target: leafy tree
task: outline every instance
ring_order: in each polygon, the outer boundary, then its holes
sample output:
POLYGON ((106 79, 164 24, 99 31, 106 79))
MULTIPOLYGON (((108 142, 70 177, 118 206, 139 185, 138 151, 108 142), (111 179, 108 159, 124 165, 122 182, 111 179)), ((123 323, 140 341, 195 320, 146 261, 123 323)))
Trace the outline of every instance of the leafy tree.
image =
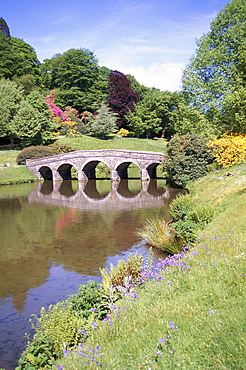
POLYGON ((27 145, 33 143, 35 137, 41 129, 41 125, 39 120, 39 116, 37 112, 28 102, 23 99, 20 103, 19 108, 16 114, 10 123, 11 132, 10 134, 12 143, 15 140, 20 141, 27 145))
POLYGON ((4 78, 15 79, 27 74, 30 74, 37 77, 37 85, 40 81, 39 80, 40 73, 39 68, 39 62, 36 54, 33 48, 22 40, 12 37, 7 37, 4 33, 0 32, 0 61, 1 59, 0 68, 0 78, 4 78))
POLYGON ((154 89, 148 89, 143 98, 135 107, 134 112, 129 111, 126 117, 128 124, 129 128, 138 135, 142 135, 151 136, 160 135, 164 137, 165 132, 169 125, 169 116, 172 99, 172 93, 165 91, 163 92, 157 89, 153 88, 154 89))
POLYGON ((131 87, 134 91, 138 93, 140 97, 140 100, 142 100, 147 93, 152 89, 146 86, 139 83, 134 76, 128 74, 126 75, 127 79, 131 82, 131 87))
POLYGON ((4 36, 10 37, 10 31, 8 26, 6 22, 3 18, 0 18, 0 31, 4 34, 6 35, 4 36))
MULTIPOLYGON (((238 97, 242 92, 241 88, 245 88, 246 78, 246 45, 245 41, 246 33, 246 2, 241 0, 233 0, 224 7, 211 24, 211 30, 198 41, 196 53, 187 67, 184 73, 183 80, 183 89, 188 95, 191 104, 196 107, 217 125, 217 130, 221 132, 235 129, 234 121, 230 121, 235 117, 229 117, 227 108, 225 111, 225 102, 238 97), (230 97, 226 97, 229 93, 230 97)), ((239 111, 235 112, 245 118, 245 111, 241 105, 239 111)))
POLYGON ((108 93, 108 80, 109 70, 105 67, 98 67, 98 61, 94 54, 89 50, 80 48, 81 49, 71 49, 62 54, 57 55, 51 59, 46 59, 44 63, 41 66, 43 80, 46 87, 52 89, 56 89, 55 103, 63 109, 67 106, 71 106, 78 110, 80 113, 86 110, 93 112, 99 108, 102 101, 106 100, 108 93))
POLYGON ((131 82, 123 73, 116 71, 111 71, 109 79, 109 95, 107 101, 109 106, 118 116, 117 124, 119 128, 126 128, 127 125, 126 116, 129 111, 134 111, 135 105, 140 99, 139 94, 131 88, 131 82))
POLYGON ((0 82, 0 137, 4 138, 5 137, 11 138, 11 123, 19 108, 21 102, 23 98, 21 91, 12 81, 1 79, 0 82))
POLYGON ((117 131, 116 120, 117 122, 117 115, 111 111, 105 103, 102 103, 100 108, 97 113, 91 125, 91 129, 96 135, 101 137, 104 139, 106 135, 111 134, 117 131))
POLYGON ((47 138, 47 130, 53 129, 52 122, 48 107, 38 92, 32 92, 26 99, 19 88, 13 81, 1 79, 0 82, 0 137, 9 139, 11 143, 16 142, 20 142, 25 145, 34 143, 36 144, 44 142, 47 138))
POLYGON ((183 91, 180 92, 174 92, 172 95, 172 100, 170 105, 169 120, 168 129, 169 133, 174 134, 174 133, 183 134, 190 133, 199 135, 201 137, 210 137, 214 135, 220 133, 215 125, 213 120, 209 120, 203 112, 199 109, 193 105, 188 103, 184 96, 183 91))
POLYGON ((26 74, 14 80, 17 85, 20 86, 25 96, 31 93, 32 91, 37 89, 37 80, 35 76, 31 74, 26 74))

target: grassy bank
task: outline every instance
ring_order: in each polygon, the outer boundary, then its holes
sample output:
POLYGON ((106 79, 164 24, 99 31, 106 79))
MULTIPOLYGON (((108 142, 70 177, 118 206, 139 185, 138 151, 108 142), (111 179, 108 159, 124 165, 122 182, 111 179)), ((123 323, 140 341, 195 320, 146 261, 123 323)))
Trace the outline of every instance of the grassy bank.
POLYGON ((246 265, 245 255, 246 235, 246 165, 244 164, 216 172, 194 182, 190 187, 191 194, 198 199, 203 198, 207 203, 216 206, 216 214, 212 222, 207 225, 195 246, 181 259, 173 259, 170 267, 165 267, 158 277, 122 300, 112 309, 110 321, 98 322, 98 326, 86 342, 71 354, 70 353, 56 363, 54 369, 135 369, 245 369, 246 329, 246 297, 245 293, 246 265))
MULTIPOLYGON (((117 136, 112 136, 107 140, 103 140, 89 136, 83 136, 81 137, 69 138, 65 137, 59 138, 57 141, 62 144, 67 144, 75 150, 88 150, 111 149, 119 149, 138 150, 145 151, 164 152, 166 147, 166 140, 159 139, 157 140, 129 138, 117 138, 117 136)), ((31 172, 27 170, 25 166, 16 165, 16 158, 19 152, 18 150, 0 150, 0 185, 15 184, 36 181, 36 177, 31 172), (8 168, 3 166, 7 163, 11 164, 8 168)))

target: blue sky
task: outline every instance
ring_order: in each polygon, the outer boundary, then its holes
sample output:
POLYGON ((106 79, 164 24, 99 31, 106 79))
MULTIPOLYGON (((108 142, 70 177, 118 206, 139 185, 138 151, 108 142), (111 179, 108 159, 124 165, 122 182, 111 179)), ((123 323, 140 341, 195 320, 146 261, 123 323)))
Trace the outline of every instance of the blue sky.
POLYGON ((180 89, 182 71, 188 63, 196 48, 196 40, 209 31, 211 22, 219 12, 231 0, 89 0, 8 0, 3 2, 0 7, 0 17, 4 18, 10 28, 11 36, 20 38, 34 47, 40 61, 72 48, 85 48, 93 51, 99 60, 99 65, 128 74, 133 75, 140 83, 150 87, 173 91, 180 89))

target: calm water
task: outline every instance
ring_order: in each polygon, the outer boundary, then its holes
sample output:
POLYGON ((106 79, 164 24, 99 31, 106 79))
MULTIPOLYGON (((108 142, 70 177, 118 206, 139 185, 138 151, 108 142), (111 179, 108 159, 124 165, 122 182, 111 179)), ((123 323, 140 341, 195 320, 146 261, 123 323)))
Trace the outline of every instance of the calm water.
MULTIPOLYGON (((16 367, 18 359, 26 344, 25 333, 31 333, 29 319, 31 314, 38 314, 42 306, 47 307, 59 300, 66 299, 69 294, 76 293, 78 284, 84 284, 90 279, 101 281, 99 268, 108 267, 110 263, 116 264, 117 260, 137 251, 145 255, 148 250, 139 243, 136 235, 136 231, 146 218, 160 216, 169 219, 168 206, 172 198, 176 196, 178 191, 174 189, 167 190, 158 180, 151 180, 149 186, 143 186, 139 180, 123 180, 112 185, 110 181, 96 180, 91 180, 86 183, 82 183, 67 181, 60 183, 45 182, 40 184, 30 184, 6 186, 0 187, 0 214, 1 218, 0 265, 1 276, 0 293, 0 368, 11 370, 16 367)), ((158 257, 161 252, 156 251, 158 257)))

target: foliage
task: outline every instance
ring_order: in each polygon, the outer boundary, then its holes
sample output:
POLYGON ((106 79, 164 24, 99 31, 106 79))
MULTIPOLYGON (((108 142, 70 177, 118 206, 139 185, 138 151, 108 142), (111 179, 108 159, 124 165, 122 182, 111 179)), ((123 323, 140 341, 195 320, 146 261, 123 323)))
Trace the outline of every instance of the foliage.
POLYGON ((60 302, 55 305, 49 307, 47 312, 44 307, 41 309, 40 316, 34 315, 36 321, 36 325, 32 321, 32 326, 35 332, 32 342, 29 342, 19 361, 18 370, 25 369, 39 369, 47 366, 50 367, 55 360, 62 355, 64 350, 73 346, 79 343, 82 337, 81 333, 78 330, 82 328, 86 329, 87 327, 84 320, 74 314, 73 309, 71 304, 67 302, 60 302))
POLYGON ((105 308, 102 307, 103 295, 103 289, 97 283, 93 281, 89 281, 86 285, 79 285, 77 293, 68 297, 68 302, 72 304, 72 308, 75 315, 84 319, 88 320, 92 317, 92 312, 94 312, 93 318, 100 320, 104 318, 106 314, 105 308))
POLYGON ((37 82, 40 79, 39 62, 36 54, 33 48, 22 40, 17 38, 12 37, 8 37, 2 32, 0 32, 0 58, 1 62, 0 69, 0 78, 10 79, 11 80, 18 78, 24 75, 29 74, 33 75, 37 77, 37 82))
POLYGON ((213 137, 217 133, 219 132, 213 121, 206 117, 202 110, 190 103, 183 91, 179 92, 172 93, 172 98, 170 104, 170 109, 168 117, 168 128, 169 134, 177 133, 183 135, 189 133, 194 134, 200 137, 209 138, 213 137))
POLYGON ((28 96, 24 96, 18 86, 12 81, 2 79, 0 82, 0 112, 1 116, 0 127, 0 137, 6 137, 11 143, 15 142, 23 144, 21 145, 39 144, 47 142, 50 138, 49 130, 52 130, 54 127, 47 104, 43 102, 43 97, 36 91, 31 92, 28 96))
POLYGON ((216 161, 223 167, 229 167, 235 164, 243 162, 246 160, 246 135, 233 133, 225 133, 219 138, 211 140, 207 144, 215 158, 216 161))
POLYGON ((144 135, 147 137, 153 137, 157 135, 164 137, 166 131, 169 126, 169 117, 171 106, 172 98, 173 94, 167 91, 163 92, 155 88, 153 88, 148 90, 145 94, 143 98, 139 103, 135 105, 135 111, 129 111, 126 117, 128 124, 129 128, 133 131, 139 136, 144 135))
POLYGON ((117 129, 116 123, 117 119, 116 114, 112 112, 108 106, 104 103, 102 103, 102 104, 94 118, 91 124, 91 129, 93 133, 97 136, 101 137, 104 139, 106 135, 114 133, 117 129))
POLYGON ((182 238, 177 237, 175 230, 171 224, 162 219, 150 219, 145 222, 143 226, 138 232, 139 237, 143 240, 145 244, 160 249, 168 254, 173 254, 178 253, 182 250, 184 246, 184 242, 182 238))
POLYGON ((117 287, 124 286, 125 280, 130 278, 132 283, 136 283, 141 276, 143 261, 143 256, 136 253, 128 256, 126 261, 120 259, 115 267, 110 263, 110 271, 106 268, 100 269, 101 274, 103 279, 102 280, 102 286, 105 292, 109 294, 109 288, 113 286, 117 288, 117 287))
POLYGON ((177 236, 182 239, 187 243, 193 243, 197 240, 198 234, 213 218, 215 214, 214 206, 209 205, 201 203, 203 202, 198 202, 189 194, 181 194, 172 201, 170 205, 170 212, 173 218, 172 225, 174 229, 177 236))
POLYGON ((26 159, 36 159, 45 157, 55 155, 57 154, 55 150, 55 148, 53 148, 50 146, 44 146, 41 145, 37 146, 31 146, 23 149, 17 156, 16 161, 18 165, 25 165, 26 163, 26 159))
POLYGON ((5 20, 1 17, 0 20, 0 32, 2 32, 6 35, 4 36, 10 37, 10 31, 8 26, 5 20))
POLYGON ((61 143, 57 141, 53 142, 55 143, 49 145, 49 147, 53 150, 55 154, 62 154, 67 153, 73 151, 74 151, 73 147, 65 143, 61 143))
POLYGON ((208 120, 214 123, 217 132, 222 133, 228 130, 238 132, 245 129, 245 125, 241 124, 245 118, 245 103, 238 98, 241 96, 245 97, 245 59, 246 55, 245 42, 246 8, 246 3, 241 0, 232 0, 222 9, 211 24, 211 30, 199 40, 195 56, 194 56, 184 72, 183 81, 183 91, 187 94, 192 105, 205 114, 208 120))
POLYGON ((213 156, 209 153, 208 148, 206 144, 206 139, 203 139, 191 134, 187 134, 185 135, 175 135, 169 142, 167 146, 167 155, 164 159, 163 163, 163 167, 167 174, 167 180, 170 185, 174 187, 178 187, 185 188, 188 182, 196 179, 204 175, 208 172, 207 166, 213 162, 213 156))
POLYGON ((119 137, 127 137, 130 133, 131 132, 126 129, 122 128, 117 132, 116 136, 117 135, 119 137))
POLYGON ((59 117, 63 123, 65 121, 68 119, 68 115, 65 114, 62 110, 62 109, 54 105, 54 99, 56 92, 57 91, 53 90, 45 97, 45 101, 48 105, 49 106, 53 116, 55 117, 59 117))
POLYGON ((127 128, 126 120, 125 116, 127 115, 128 111, 133 111, 135 108, 135 104, 140 100, 139 94, 131 88, 131 81, 122 73, 118 71, 111 71, 109 78, 109 93, 107 101, 108 105, 118 116, 117 124, 119 128, 127 128))

